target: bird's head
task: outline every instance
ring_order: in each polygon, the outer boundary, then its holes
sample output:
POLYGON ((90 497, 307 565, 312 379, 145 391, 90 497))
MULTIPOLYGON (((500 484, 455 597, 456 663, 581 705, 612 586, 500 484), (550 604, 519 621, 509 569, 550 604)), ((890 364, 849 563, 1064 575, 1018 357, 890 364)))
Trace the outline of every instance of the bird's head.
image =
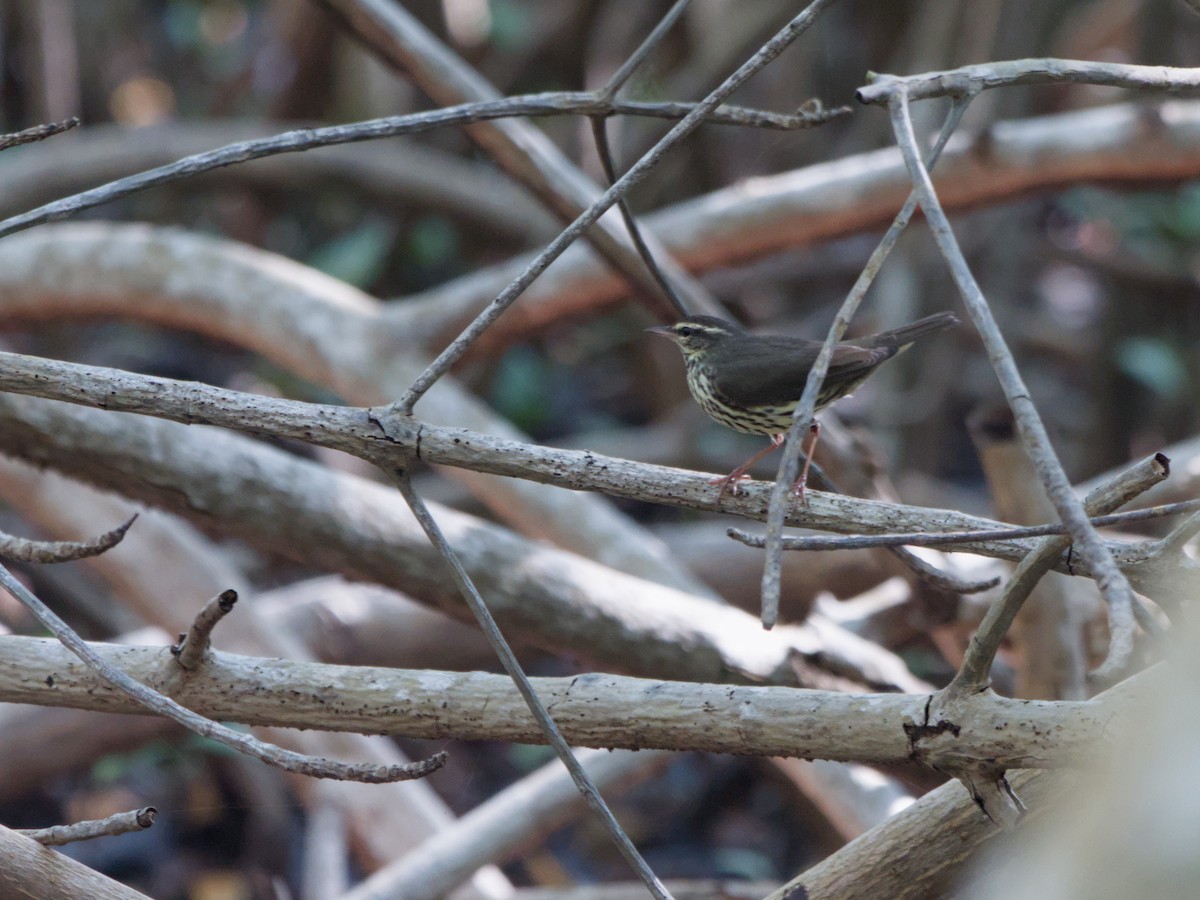
POLYGON ((746 334, 745 330, 739 325, 712 316, 692 316, 668 326, 657 326, 646 329, 648 332, 666 337, 674 341, 680 348, 685 358, 689 359, 703 354, 719 346, 729 339, 746 334))

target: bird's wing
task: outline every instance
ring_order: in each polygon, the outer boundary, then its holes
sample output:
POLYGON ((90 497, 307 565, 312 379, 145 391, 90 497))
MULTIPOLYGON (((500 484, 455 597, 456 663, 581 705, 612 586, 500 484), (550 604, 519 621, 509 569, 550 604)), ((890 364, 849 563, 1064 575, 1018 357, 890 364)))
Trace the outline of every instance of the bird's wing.
MULTIPOLYGON (((762 337, 749 347, 734 354, 726 354, 713 361, 714 385, 718 392, 731 402, 742 405, 782 405, 798 400, 821 345, 816 342, 798 343, 795 339, 762 337)), ((895 353, 891 348, 863 348, 845 344, 835 346, 826 382, 856 379, 895 353)))

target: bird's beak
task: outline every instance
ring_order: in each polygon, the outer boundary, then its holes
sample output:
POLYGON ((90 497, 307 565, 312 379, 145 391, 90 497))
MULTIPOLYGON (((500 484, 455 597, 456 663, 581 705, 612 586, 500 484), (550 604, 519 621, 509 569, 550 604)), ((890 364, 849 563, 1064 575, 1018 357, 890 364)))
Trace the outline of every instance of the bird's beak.
POLYGON ((669 326, 662 325, 658 325, 644 329, 645 332, 665 337, 674 340, 676 336, 669 326))

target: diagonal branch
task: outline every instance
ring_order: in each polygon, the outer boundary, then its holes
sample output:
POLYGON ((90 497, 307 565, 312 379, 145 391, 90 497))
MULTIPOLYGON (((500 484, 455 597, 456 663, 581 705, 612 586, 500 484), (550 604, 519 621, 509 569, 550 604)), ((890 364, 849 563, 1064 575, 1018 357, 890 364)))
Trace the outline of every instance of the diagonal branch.
POLYGON ((629 114, 692 121, 689 131, 704 121, 755 127, 800 128, 819 124, 813 116, 776 114, 739 109, 719 111, 715 102, 701 112, 698 104, 656 104, 598 101, 591 92, 553 92, 462 104, 431 111, 327 127, 299 129, 265 138, 244 141, 195 155, 64 198, 0 221, 0 237, 46 222, 67 218, 81 211, 117 200, 150 188, 219 168, 271 156, 306 151, 316 148, 378 139, 483 121, 524 116, 597 115, 629 114))
MULTIPOLYGON (((1009 579, 1002 597, 990 607, 968 645, 961 667, 946 691, 948 697, 976 693, 988 683, 991 666, 1000 643, 1015 619, 1023 603, 1043 575, 1050 570, 1052 563, 1070 543, 1070 536, 1052 536, 1041 541, 1039 547, 1023 559, 1009 579)), ((1166 458, 1156 455, 1120 473, 1110 482, 1094 490, 1082 503, 1088 515, 1104 514, 1120 507, 1151 487, 1166 479, 1169 469, 1166 458)))
POLYGON ((0 533, 0 558, 24 562, 46 564, 72 561, 99 555, 119 544, 137 517, 136 513, 123 524, 91 540, 83 542, 63 541, 54 542, 30 540, 0 533))
POLYGON ((536 720, 539 728, 560 759, 591 809, 599 818, 620 853, 655 897, 666 898, 670 896, 620 825, 568 744, 533 687, 475 585, 427 507, 413 487, 406 467, 388 470, 403 497, 432 544, 450 569, 453 580, 507 673, 515 684, 524 702, 536 720))
POLYGON ((444 765, 448 757, 441 751, 420 762, 393 766, 342 763, 308 756, 264 743, 247 734, 239 732, 192 712, 168 697, 150 688, 110 665, 4 567, 0 564, 0 585, 17 599, 73 653, 98 675, 146 708, 172 719, 193 732, 284 770, 315 777, 376 783, 422 778, 444 765))
POLYGON ((1067 528, 1078 551, 1090 565, 1109 607, 1110 639, 1108 658, 1094 674, 1097 678, 1111 677, 1125 666, 1133 650, 1134 600, 1131 588, 1109 550, 1090 523, 1082 503, 1072 489, 1040 417, 988 305, 956 241, 949 222, 939 202, 928 171, 921 160, 909 112, 907 93, 901 88, 889 102, 893 128, 931 231, 950 269, 968 311, 985 346, 1030 457, 1055 508, 1067 528))
POLYGON ((714 90, 566 229, 527 265, 522 273, 483 310, 475 319, 431 364, 394 405, 395 412, 409 414, 420 397, 461 358, 470 346, 571 243, 632 187, 644 178, 663 156, 699 125, 707 115, 751 77, 777 57, 808 28, 833 0, 812 0, 811 4, 714 90))

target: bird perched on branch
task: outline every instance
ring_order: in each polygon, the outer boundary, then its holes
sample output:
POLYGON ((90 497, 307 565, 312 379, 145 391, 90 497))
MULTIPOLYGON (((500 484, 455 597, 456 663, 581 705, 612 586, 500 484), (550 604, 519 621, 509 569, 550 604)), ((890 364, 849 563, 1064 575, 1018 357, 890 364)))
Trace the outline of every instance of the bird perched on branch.
MULTIPOLYGON (((711 483, 720 485, 718 497, 731 487, 736 494, 738 482, 753 464, 781 443, 823 343, 792 337, 754 335, 739 325, 711 316, 691 316, 669 326, 656 326, 646 330, 673 340, 684 355, 689 391, 704 411, 716 421, 739 432, 771 436, 772 443, 729 474, 711 483)), ((958 324, 958 318, 944 311, 899 328, 836 344, 814 408, 817 412, 853 392, 884 362, 920 339, 958 324)), ((819 428, 814 422, 812 439, 796 489, 801 496, 819 428)))

